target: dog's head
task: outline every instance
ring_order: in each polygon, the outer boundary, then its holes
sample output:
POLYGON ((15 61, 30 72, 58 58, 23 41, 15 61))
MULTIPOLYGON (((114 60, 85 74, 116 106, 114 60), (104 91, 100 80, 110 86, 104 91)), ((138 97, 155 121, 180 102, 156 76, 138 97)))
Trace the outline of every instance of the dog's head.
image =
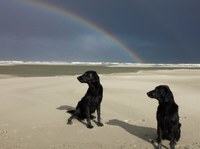
POLYGON ((157 99, 159 102, 160 103, 167 103, 174 102, 173 94, 172 93, 170 89, 167 85, 160 85, 158 86, 157 86, 154 90, 150 91, 147 93, 148 97, 157 99))
POLYGON ((95 72, 97 71, 87 71, 82 75, 77 77, 78 80, 82 83, 92 84, 93 83, 99 83, 100 81, 99 82, 99 77, 97 73, 95 72))

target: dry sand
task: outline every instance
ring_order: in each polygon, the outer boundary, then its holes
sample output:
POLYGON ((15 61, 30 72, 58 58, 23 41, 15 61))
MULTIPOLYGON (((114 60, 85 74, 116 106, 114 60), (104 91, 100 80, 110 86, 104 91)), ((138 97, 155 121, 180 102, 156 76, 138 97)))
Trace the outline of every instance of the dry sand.
MULTIPOLYGON (((200 120, 199 116, 200 110, 200 70, 166 70, 140 71, 133 73, 100 74, 101 82, 104 88, 104 95, 102 103, 102 120, 105 127, 99 127, 93 122, 94 129, 87 129, 85 125, 76 120, 73 121, 73 125, 66 125, 67 120, 70 115, 66 112, 68 108, 75 107, 77 103, 86 92, 87 85, 79 83, 74 75, 54 77, 55 76, 43 77, 16 77, 4 75, 0 75, 0 149, 89 149, 153 149, 158 144, 152 143, 156 136, 156 116, 157 101, 147 97, 146 92, 161 84, 165 84, 169 85, 174 95, 176 103, 179 105, 180 122, 182 123, 182 130, 181 139, 175 147, 179 149, 200 149, 200 120)), ((169 141, 163 141, 164 149, 169 148, 169 141)))

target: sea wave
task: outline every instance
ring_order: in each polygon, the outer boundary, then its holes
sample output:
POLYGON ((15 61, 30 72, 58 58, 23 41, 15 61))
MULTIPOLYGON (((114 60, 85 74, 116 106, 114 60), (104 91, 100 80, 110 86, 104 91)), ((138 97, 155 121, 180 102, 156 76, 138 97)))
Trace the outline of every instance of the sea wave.
POLYGON ((26 64, 47 65, 102 65, 110 67, 120 67, 118 66, 125 67, 183 67, 194 68, 192 67, 198 68, 196 67, 200 68, 200 64, 169 64, 147 63, 129 63, 111 62, 78 62, 74 62, 52 61, 0 61, 0 65, 15 65, 26 64))

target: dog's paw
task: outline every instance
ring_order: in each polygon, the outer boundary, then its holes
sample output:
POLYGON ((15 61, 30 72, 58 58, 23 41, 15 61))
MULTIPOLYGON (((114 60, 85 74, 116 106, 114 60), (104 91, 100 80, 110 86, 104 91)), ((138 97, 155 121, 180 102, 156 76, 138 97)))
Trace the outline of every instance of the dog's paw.
POLYGON ((98 121, 97 126, 101 127, 104 126, 103 123, 99 122, 98 121))
POLYGON ((91 125, 87 125, 87 128, 92 129, 94 127, 91 125))
POLYGON ((71 119, 70 121, 69 119, 67 122, 68 125, 71 125, 72 123, 71 119))

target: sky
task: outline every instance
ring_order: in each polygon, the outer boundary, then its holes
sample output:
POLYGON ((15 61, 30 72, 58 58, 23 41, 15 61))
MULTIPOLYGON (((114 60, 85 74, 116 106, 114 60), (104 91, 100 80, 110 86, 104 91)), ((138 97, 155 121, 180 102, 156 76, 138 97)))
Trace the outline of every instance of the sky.
POLYGON ((198 0, 108 0, 0 0, 0 61, 12 60, 27 61, 62 61, 71 62, 75 61, 90 62, 150 63, 200 63, 200 1, 198 0))

